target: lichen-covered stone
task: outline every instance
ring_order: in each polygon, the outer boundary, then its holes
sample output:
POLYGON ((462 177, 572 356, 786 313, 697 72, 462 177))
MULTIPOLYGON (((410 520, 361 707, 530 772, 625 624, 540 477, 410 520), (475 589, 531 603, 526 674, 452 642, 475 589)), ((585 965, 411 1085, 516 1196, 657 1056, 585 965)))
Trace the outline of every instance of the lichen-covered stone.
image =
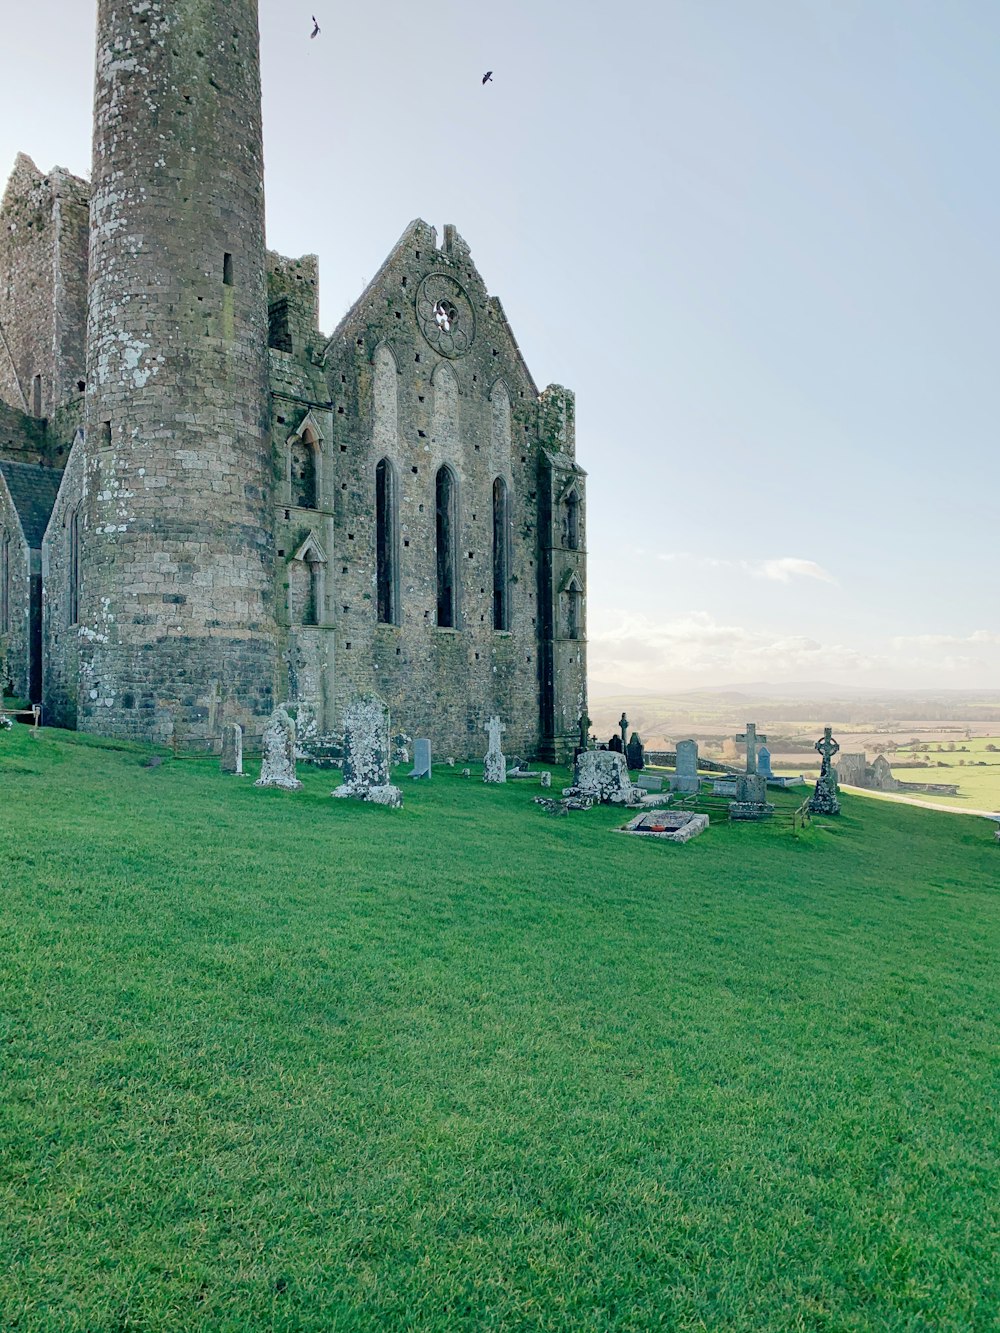
POLYGON ((275 710, 263 733, 262 740, 262 763, 260 776, 254 784, 258 787, 277 787, 289 790, 300 790, 303 784, 297 779, 295 753, 296 747, 295 724, 287 712, 280 708, 275 710))
POLYGON ((345 711, 343 783, 331 795, 340 798, 352 798, 394 807, 402 806, 402 792, 389 782, 390 730, 390 716, 388 707, 382 700, 372 696, 355 699, 345 711))
POLYGON ((623 805, 640 803, 644 795, 643 790, 631 783, 624 755, 615 751, 594 751, 588 750, 578 754, 574 764, 574 781, 572 787, 563 790, 563 796, 588 798, 596 803, 623 805))
POLYGON ((224 774, 237 775, 243 775, 243 730, 239 724, 231 723, 223 727, 221 762, 221 770, 224 774))
POLYGON ((504 784, 507 780, 507 770, 506 759, 501 750, 501 737, 506 728, 499 718, 495 716, 490 718, 484 729, 488 732, 489 739, 488 750, 484 760, 483 782, 490 784, 504 784))

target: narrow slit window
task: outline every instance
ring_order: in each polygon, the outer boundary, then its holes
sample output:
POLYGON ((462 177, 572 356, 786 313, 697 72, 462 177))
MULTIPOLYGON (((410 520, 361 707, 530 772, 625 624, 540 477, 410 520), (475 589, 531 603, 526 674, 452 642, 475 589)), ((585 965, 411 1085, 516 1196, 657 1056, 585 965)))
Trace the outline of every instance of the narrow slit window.
POLYGON ((509 521, 509 492, 503 477, 496 477, 493 486, 493 618, 495 630, 506 631, 510 630, 510 558, 509 521))
POLYGON ((223 284, 230 287, 234 286, 234 277, 233 256, 230 252, 225 252, 223 258, 223 284))
POLYGON ((0 544, 0 633, 8 633, 10 629, 10 584, 11 580, 10 561, 10 537, 4 530, 0 544))
POLYGON ((36 374, 33 378, 32 383, 32 414, 37 418, 42 417, 42 378, 40 374, 36 374))
POLYGON ((397 520, 394 470, 388 459, 381 459, 376 468, 376 548, 377 570, 377 614, 379 623, 398 624, 397 529, 397 520))
POLYGON ((437 571, 437 623, 439 627, 458 628, 457 570, 456 545, 457 534, 456 511, 456 483, 451 470, 446 466, 441 466, 436 477, 436 549, 437 571))
POLYGON ((564 506, 564 538, 566 547, 571 550, 578 550, 580 546, 579 519, 579 497, 574 489, 566 498, 564 506))
POLYGON ((80 574, 79 510, 74 510, 70 515, 68 527, 68 616, 70 626, 79 623, 80 574))

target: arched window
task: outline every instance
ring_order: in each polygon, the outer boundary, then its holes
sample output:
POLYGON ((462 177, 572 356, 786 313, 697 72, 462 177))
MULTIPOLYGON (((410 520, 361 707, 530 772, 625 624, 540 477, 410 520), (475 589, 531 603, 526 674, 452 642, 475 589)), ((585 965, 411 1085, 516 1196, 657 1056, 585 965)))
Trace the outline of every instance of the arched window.
POLYGON ((10 587, 11 581, 10 558, 10 538, 6 530, 0 529, 0 633, 8 633, 10 628, 10 587))
POLYGON ((69 515, 68 528, 68 617, 70 626, 79 623, 80 577, 80 536, 79 511, 75 509, 69 515))
POLYGON ((564 541, 565 546, 572 551, 580 548, 579 516, 579 498, 575 488, 569 492, 564 501, 563 529, 564 541))
POLYGON ((317 626, 320 622, 320 618, 322 594, 322 586, 321 581, 322 567, 319 561, 307 558, 306 563, 308 578, 302 624, 308 626, 317 626))
POLYGON ((567 638, 571 640, 578 640, 581 636, 581 618, 580 611, 581 595, 579 589, 575 587, 571 587, 567 594, 568 601, 567 612, 567 638))
POLYGON ((439 627, 458 628, 459 617, 457 567, 457 490, 455 478, 450 468, 445 465, 438 470, 436 478, 436 548, 437 570, 437 623, 439 627))
POLYGON ((493 621, 495 630, 506 631, 510 629, 510 586, 509 493, 505 480, 498 476, 493 483, 493 621))
POLYGON ((397 574, 397 522, 395 477, 391 462, 383 457, 376 466, 376 562, 377 584, 377 618, 380 623, 397 624, 398 579, 397 574))
POLYGON ((306 428, 302 435, 292 437, 290 455, 291 504, 300 508, 315 509, 317 505, 317 444, 310 430, 306 428))

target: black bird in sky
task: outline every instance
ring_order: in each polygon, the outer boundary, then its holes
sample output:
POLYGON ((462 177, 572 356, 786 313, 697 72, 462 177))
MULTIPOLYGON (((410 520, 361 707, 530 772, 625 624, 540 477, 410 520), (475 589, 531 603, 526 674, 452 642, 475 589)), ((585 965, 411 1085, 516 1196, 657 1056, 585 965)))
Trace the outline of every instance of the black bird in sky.
POLYGON ((313 31, 310 35, 311 39, 314 39, 319 34, 321 30, 315 16, 312 16, 312 21, 314 25, 313 31))
POLYGON ((491 70, 486 72, 482 79, 482 84, 484 85, 488 82, 493 81, 493 71, 491 70))

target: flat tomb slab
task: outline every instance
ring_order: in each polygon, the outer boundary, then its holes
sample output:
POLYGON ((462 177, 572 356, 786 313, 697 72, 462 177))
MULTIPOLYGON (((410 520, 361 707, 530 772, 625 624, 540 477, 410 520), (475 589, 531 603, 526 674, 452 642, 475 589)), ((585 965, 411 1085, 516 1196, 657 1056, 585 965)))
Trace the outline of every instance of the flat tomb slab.
POLYGON ((690 812, 656 809, 642 812, 617 831, 634 835, 657 838, 677 843, 683 843, 700 834, 709 826, 709 815, 690 812))

